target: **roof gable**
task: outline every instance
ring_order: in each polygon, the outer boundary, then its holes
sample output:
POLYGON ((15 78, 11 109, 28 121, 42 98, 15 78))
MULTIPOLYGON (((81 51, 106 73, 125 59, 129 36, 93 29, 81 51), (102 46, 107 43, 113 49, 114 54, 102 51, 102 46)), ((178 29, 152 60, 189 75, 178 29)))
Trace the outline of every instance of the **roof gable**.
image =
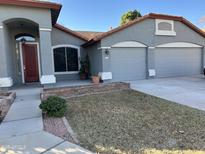
POLYGON ((83 45, 85 47, 86 47, 95 43, 96 42, 100 41, 100 40, 113 34, 123 30, 131 26, 139 23, 142 22, 147 19, 161 19, 170 20, 179 21, 183 23, 196 32, 202 36, 205 37, 205 33, 200 29, 190 22, 184 18, 179 16, 175 16, 159 14, 150 13, 150 14, 144 16, 128 23, 124 25, 118 27, 102 34, 96 36, 83 45))
POLYGON ((49 9, 51 10, 52 20, 52 24, 55 24, 56 23, 60 12, 62 7, 62 5, 60 4, 49 2, 42 1, 32 0, 0 0, 0 5, 9 5, 18 6, 29 7, 40 8, 49 9))

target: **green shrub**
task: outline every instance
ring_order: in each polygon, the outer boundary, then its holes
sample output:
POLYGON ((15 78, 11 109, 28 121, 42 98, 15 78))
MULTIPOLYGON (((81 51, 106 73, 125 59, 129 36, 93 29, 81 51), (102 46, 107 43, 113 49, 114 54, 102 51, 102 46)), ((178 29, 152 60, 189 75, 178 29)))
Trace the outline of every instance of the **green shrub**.
POLYGON ((66 100, 63 99, 59 97, 53 96, 52 96, 47 99, 48 100, 42 101, 42 102, 39 107, 40 107, 40 109, 49 116, 52 117, 63 117, 65 114, 67 106, 66 105, 66 100))

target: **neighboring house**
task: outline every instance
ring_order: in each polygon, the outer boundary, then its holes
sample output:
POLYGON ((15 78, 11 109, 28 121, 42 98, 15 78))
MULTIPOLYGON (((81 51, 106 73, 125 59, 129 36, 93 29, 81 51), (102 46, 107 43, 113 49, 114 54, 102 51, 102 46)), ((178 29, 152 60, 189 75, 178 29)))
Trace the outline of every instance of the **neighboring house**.
POLYGON ((117 28, 105 33, 80 31, 73 31, 62 26, 56 23, 61 9, 61 5, 56 3, 35 1, 31 0, 0 0, 0 87, 10 87, 17 84, 22 84, 26 83, 39 82, 43 85, 48 84, 53 84, 59 81, 74 80, 79 79, 78 73, 80 66, 80 59, 85 57, 88 53, 91 64, 91 70, 92 74, 100 74, 103 80, 108 81, 119 81, 167 77, 202 74, 204 66, 205 38, 205 33, 185 19, 181 17, 156 14, 150 14, 117 28))

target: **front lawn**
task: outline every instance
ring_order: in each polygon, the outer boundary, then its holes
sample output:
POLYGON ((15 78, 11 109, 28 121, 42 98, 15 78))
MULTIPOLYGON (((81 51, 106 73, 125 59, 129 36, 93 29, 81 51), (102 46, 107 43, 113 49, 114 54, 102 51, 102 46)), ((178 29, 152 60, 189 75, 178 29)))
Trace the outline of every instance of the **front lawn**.
POLYGON ((144 94, 129 90, 127 91, 117 92, 102 94, 85 96, 76 98, 69 99, 67 104, 68 108, 67 118, 70 124, 80 141, 82 146, 94 152, 105 154, 127 154, 144 153, 148 154, 155 153, 159 154, 163 153, 181 153, 183 149, 183 153, 205 153, 205 112, 197 110, 177 104, 158 98, 144 94))

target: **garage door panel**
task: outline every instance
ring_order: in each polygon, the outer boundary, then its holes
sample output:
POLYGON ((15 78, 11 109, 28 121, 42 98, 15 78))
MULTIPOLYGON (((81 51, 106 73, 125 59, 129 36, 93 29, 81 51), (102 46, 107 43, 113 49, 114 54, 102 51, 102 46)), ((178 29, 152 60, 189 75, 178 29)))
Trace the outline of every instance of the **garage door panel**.
POLYGON ((202 53, 201 48, 156 48, 155 60, 157 75, 157 77, 171 77, 175 76, 194 75, 201 74, 202 62, 202 58, 201 60, 202 53))
POLYGON ((146 75, 146 49, 144 48, 112 48, 111 53, 111 67, 113 75, 113 81, 123 81, 130 80, 145 79, 146 75))

